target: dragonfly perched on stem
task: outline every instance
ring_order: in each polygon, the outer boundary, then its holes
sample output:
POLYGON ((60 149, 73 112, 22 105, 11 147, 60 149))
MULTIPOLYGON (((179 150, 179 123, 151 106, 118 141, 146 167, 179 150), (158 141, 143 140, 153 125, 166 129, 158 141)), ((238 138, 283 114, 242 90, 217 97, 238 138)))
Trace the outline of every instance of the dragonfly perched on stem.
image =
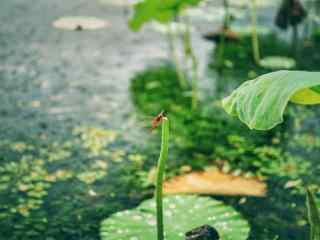
POLYGON ((166 117, 165 112, 163 109, 159 114, 152 119, 151 130, 152 131, 157 128, 160 123, 162 122, 163 118, 165 118, 166 117))
POLYGON ((140 116, 137 119, 135 115, 132 119, 132 122, 130 122, 128 129, 134 124, 139 124, 139 126, 145 129, 149 129, 151 133, 159 126, 163 119, 164 118, 166 117, 166 113, 165 111, 161 111, 160 113, 153 117, 149 115, 147 116, 140 116))

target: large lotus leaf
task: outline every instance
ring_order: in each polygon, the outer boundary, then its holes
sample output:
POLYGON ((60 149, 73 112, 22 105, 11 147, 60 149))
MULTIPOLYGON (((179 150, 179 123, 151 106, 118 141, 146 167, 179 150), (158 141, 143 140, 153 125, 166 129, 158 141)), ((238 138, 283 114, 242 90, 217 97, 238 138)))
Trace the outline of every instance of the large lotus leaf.
MULTIPOLYGON (((247 239, 249 231, 249 226, 246 220, 232 208, 219 201, 213 200, 207 197, 187 196, 171 196, 164 199, 165 240, 185 240, 184 234, 188 231, 205 224, 215 227, 218 232, 222 240, 243 240, 247 239)), ((100 230, 102 240, 150 240, 156 239, 156 216, 155 201, 152 199, 144 202, 137 208, 133 210, 128 210, 116 213, 109 218, 103 221, 100 230)))
POLYGON ((202 0, 145 0, 134 5, 134 9, 135 11, 133 16, 129 22, 129 26, 132 30, 137 31, 141 28, 143 24, 150 21, 155 20, 161 23, 167 23, 172 20, 176 16, 184 9, 189 6, 195 6, 202 0))
POLYGON ((252 129, 263 130, 267 130, 272 128, 283 121, 283 113, 289 101, 300 104, 320 104, 320 98, 319 90, 320 82, 320 72, 290 71, 277 71, 263 75, 253 80, 248 81, 244 83, 229 96, 222 100, 222 104, 225 110, 230 114, 237 116, 238 118, 252 129))

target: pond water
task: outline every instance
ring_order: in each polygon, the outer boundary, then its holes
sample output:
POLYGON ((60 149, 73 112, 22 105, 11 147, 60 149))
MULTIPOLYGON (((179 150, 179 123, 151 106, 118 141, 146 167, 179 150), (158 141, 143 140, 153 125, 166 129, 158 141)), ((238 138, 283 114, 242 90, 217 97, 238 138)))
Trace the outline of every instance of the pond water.
MULTIPOLYGON (((149 66, 155 66, 168 57, 168 49, 164 36, 149 27, 138 33, 131 32, 126 25, 130 14, 127 1, 111 0, 92 1, 84 0, 40 0, 31 2, 23 0, 3 0, 0 9, 0 116, 0 238, 13 240, 30 239, 53 240, 90 240, 99 239, 99 230, 100 222, 114 212, 136 206, 144 199, 151 197, 153 191, 146 179, 150 166, 154 165, 157 154, 158 142, 148 151, 146 142, 156 139, 144 129, 149 120, 141 122, 130 96, 130 80, 138 72, 149 66), (51 24, 57 19, 65 16, 94 16, 108 21, 110 25, 105 28, 91 31, 66 31, 54 28, 51 24)), ((201 88, 206 95, 214 95, 211 81, 213 74, 207 67, 214 44, 201 38, 201 34, 215 30, 222 20, 217 17, 213 18, 209 15, 209 20, 195 20, 193 39, 200 62, 200 67, 202 79, 201 88)), ((283 230, 277 227, 278 217, 269 229, 260 225, 256 228, 261 232, 275 231, 282 236, 305 236, 305 223, 301 223, 301 229, 296 229, 292 222, 297 221, 289 216, 290 221, 286 222, 283 230)), ((255 208, 271 202, 264 199, 249 199, 252 209, 238 207, 253 224, 256 217, 265 225, 267 220, 260 220, 263 216, 254 216, 255 208)), ((259 20, 261 25, 272 26, 274 6, 267 1, 259 7, 259 20)), ((285 192, 277 193, 282 188, 273 182, 271 193, 276 200, 276 204, 280 205, 284 202, 294 200, 286 197, 285 192)), ((218 17, 221 10, 221 2, 210 4, 218 17)), ((240 20, 240 25, 246 25, 249 19, 246 12, 240 20)), ((312 118, 306 125, 307 130, 314 127, 317 121, 312 118)), ((222 199, 235 206, 238 198, 222 199)), ((280 206, 269 206, 264 210, 265 214, 271 209, 280 206)), ((302 197, 297 197, 297 202, 303 202, 302 197)), ((271 214, 268 220, 273 220, 271 214)))

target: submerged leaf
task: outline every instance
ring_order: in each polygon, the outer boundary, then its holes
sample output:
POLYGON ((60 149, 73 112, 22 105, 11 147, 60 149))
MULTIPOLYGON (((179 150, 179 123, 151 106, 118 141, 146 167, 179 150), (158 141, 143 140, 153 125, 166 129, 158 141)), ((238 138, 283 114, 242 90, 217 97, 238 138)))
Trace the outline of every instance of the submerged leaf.
MULTIPOLYGON (((223 240, 243 240, 247 239, 249 231, 249 225, 245 219, 231 207, 224 205, 224 203, 206 197, 188 196, 172 196, 164 199, 164 206, 165 238, 169 240, 183 240, 185 233, 195 228, 206 224, 212 226, 216 229, 223 240)), ((152 199, 143 202, 138 208, 128 211, 118 212, 102 222, 100 232, 102 240, 150 240, 156 239, 156 214, 155 201, 152 199)))
POLYGON ((320 104, 320 95, 313 89, 320 85, 320 72, 290 71, 277 71, 260 76, 256 79, 245 82, 230 95, 222 101, 222 104, 227 113, 237 116, 241 121, 248 125, 250 129, 265 130, 271 129, 283 121, 283 113, 289 101, 291 100, 295 103, 304 104, 320 104), (310 91, 311 94, 306 94, 306 91, 310 91))

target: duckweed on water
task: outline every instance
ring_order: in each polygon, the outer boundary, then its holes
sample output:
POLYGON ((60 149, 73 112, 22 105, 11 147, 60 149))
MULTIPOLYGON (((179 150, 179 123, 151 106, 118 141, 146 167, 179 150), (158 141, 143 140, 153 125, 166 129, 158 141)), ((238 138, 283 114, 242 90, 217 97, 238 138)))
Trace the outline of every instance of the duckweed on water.
POLYGON ((103 155, 108 153, 104 151, 107 146, 116 140, 117 134, 113 131, 100 128, 84 127, 80 127, 75 129, 74 130, 73 132, 76 136, 77 134, 79 135, 82 142, 82 146, 89 151, 89 155, 90 157, 94 157, 102 154, 103 155))
MULTIPOLYGON (((124 189, 125 195, 135 195, 134 190, 139 188, 128 189, 136 184, 131 178, 119 177, 117 182, 113 177, 123 171, 122 164, 125 161, 132 163, 131 167, 127 168, 126 173, 136 170, 137 174, 143 172, 141 166, 147 158, 143 155, 128 151, 124 148, 126 143, 122 141, 117 132, 105 128, 88 126, 81 126, 70 131, 67 138, 50 141, 42 134, 40 139, 45 141, 41 143, 28 139, 21 141, 4 140, 0 142, 0 151, 5 153, 1 159, 3 163, 0 167, 0 194, 1 198, 0 221, 12 222, 0 231, 1 236, 14 231, 12 239, 32 239, 39 239, 43 237, 74 236, 80 234, 92 233, 100 220, 94 216, 95 222, 90 217, 96 209, 88 206, 94 204, 96 208, 100 208, 103 215, 112 213, 114 206, 119 207, 121 201, 112 203, 109 207, 104 205, 105 201, 118 198, 120 188, 124 189), (110 164, 114 171, 109 174, 110 164), (77 229, 74 224, 83 226, 77 229), (110 186, 110 177, 114 185, 110 186), (104 194, 107 188, 110 193, 104 194), (84 216, 88 216, 87 220, 84 216)), ((135 181, 139 182, 142 177, 135 181)))

